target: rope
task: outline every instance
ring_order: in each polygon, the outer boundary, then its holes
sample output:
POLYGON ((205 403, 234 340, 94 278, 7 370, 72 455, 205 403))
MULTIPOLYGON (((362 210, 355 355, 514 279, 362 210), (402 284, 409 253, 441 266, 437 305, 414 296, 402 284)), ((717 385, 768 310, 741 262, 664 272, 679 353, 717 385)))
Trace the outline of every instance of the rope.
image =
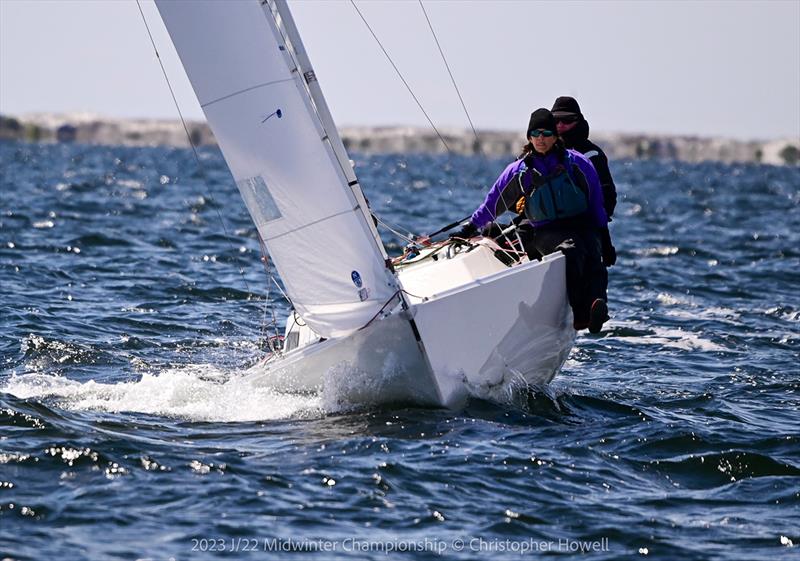
MULTIPOLYGON (((203 181, 206 197, 213 203, 214 199, 209 195, 207 174, 198 154, 197 149, 192 139, 177 100, 154 40, 148 24, 140 4, 140 0, 135 0, 155 53, 179 116, 188 141, 191 147, 203 181)), ((221 224, 230 249, 239 261, 238 253, 232 242, 224 221, 218 207, 214 204, 216 213, 221 224)), ((249 297, 252 297, 252 293, 246 280, 243 267, 240 265, 238 270, 249 297)))

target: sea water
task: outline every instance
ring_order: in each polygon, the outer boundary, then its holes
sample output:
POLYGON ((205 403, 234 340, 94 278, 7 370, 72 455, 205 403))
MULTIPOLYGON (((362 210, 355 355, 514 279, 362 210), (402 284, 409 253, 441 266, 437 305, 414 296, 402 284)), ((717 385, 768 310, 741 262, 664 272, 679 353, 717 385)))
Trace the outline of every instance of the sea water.
MULTIPOLYGON (((612 161, 620 199, 611 228, 620 260, 610 271, 610 321, 597 337, 582 333, 562 372, 551 385, 502 404, 474 399, 457 412, 399 405, 361 409, 334 396, 287 395, 245 384, 240 374, 263 355, 273 315, 282 319, 288 310, 263 268, 257 237, 218 150, 201 149, 199 166, 189 149, 0 143, 0 559, 257 559, 298 558, 373 559, 402 556, 419 559, 496 559, 579 554, 591 559, 798 559, 800 550, 800 168, 645 161, 612 161)), ((427 233, 472 212, 507 161, 475 157, 355 154, 356 169, 374 211, 403 232, 427 233)), ((400 254, 404 241, 383 231, 389 253, 400 254)))

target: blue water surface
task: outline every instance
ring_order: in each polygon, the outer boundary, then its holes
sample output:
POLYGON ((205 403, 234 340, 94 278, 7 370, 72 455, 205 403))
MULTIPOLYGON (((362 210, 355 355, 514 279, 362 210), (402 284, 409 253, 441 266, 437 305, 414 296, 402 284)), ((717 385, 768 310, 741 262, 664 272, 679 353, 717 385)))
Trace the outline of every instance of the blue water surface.
MULTIPOLYGON (((200 150, 201 169, 188 149, 0 143, 0 559, 386 559, 508 559, 581 555, 589 559, 800 559, 800 168, 645 161, 611 163, 621 199, 611 228, 620 259, 610 271, 610 321, 599 336, 580 335, 564 369, 551 386, 502 405, 474 399, 459 411, 423 409, 402 405, 353 410, 332 396, 283 395, 241 384, 241 372, 263 355, 265 325, 288 311, 274 286, 270 293, 255 232, 218 150, 200 150)), ((355 156, 357 172, 375 211, 388 221, 416 233, 429 232, 470 213, 506 162, 481 158, 414 155, 355 156)), ((402 241, 384 231, 388 251, 400 254, 402 241)))

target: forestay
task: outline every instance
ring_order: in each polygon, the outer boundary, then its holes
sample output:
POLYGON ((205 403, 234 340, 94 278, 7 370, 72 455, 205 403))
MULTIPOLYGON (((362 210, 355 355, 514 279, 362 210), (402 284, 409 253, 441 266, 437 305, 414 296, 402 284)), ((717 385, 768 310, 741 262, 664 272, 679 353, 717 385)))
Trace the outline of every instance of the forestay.
POLYGON ((306 82, 315 80, 298 36, 285 40, 285 21, 279 25, 278 8, 267 2, 261 4, 257 0, 230 2, 193 2, 157 0, 157 5, 196 94, 251 215, 298 313, 316 332, 325 337, 343 336, 361 327, 374 317, 396 292, 394 275, 385 267, 386 254, 363 201, 363 197, 334 126, 328 136, 318 113, 322 93, 316 90, 318 105, 314 104, 306 82), (300 69, 294 48, 302 55, 304 67, 300 69))

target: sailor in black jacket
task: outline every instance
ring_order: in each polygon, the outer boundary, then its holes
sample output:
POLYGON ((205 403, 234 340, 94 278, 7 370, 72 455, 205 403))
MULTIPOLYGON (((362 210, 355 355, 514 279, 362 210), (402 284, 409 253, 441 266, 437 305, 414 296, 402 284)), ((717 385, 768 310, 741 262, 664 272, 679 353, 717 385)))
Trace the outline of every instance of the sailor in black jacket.
MULTIPOLYGON (((553 106, 552 111, 557 123, 557 132, 564 142, 567 148, 576 150, 589 158, 598 174, 603 192, 604 204, 607 216, 610 222, 616 205, 617 198, 616 189, 608 165, 608 160, 601 148, 589 140, 589 125, 581 112, 577 101, 573 97, 563 96, 557 98, 553 106)), ((611 241, 609 232, 606 228, 598 233, 602 246, 603 262, 607 268, 616 262, 616 251, 611 241)))

